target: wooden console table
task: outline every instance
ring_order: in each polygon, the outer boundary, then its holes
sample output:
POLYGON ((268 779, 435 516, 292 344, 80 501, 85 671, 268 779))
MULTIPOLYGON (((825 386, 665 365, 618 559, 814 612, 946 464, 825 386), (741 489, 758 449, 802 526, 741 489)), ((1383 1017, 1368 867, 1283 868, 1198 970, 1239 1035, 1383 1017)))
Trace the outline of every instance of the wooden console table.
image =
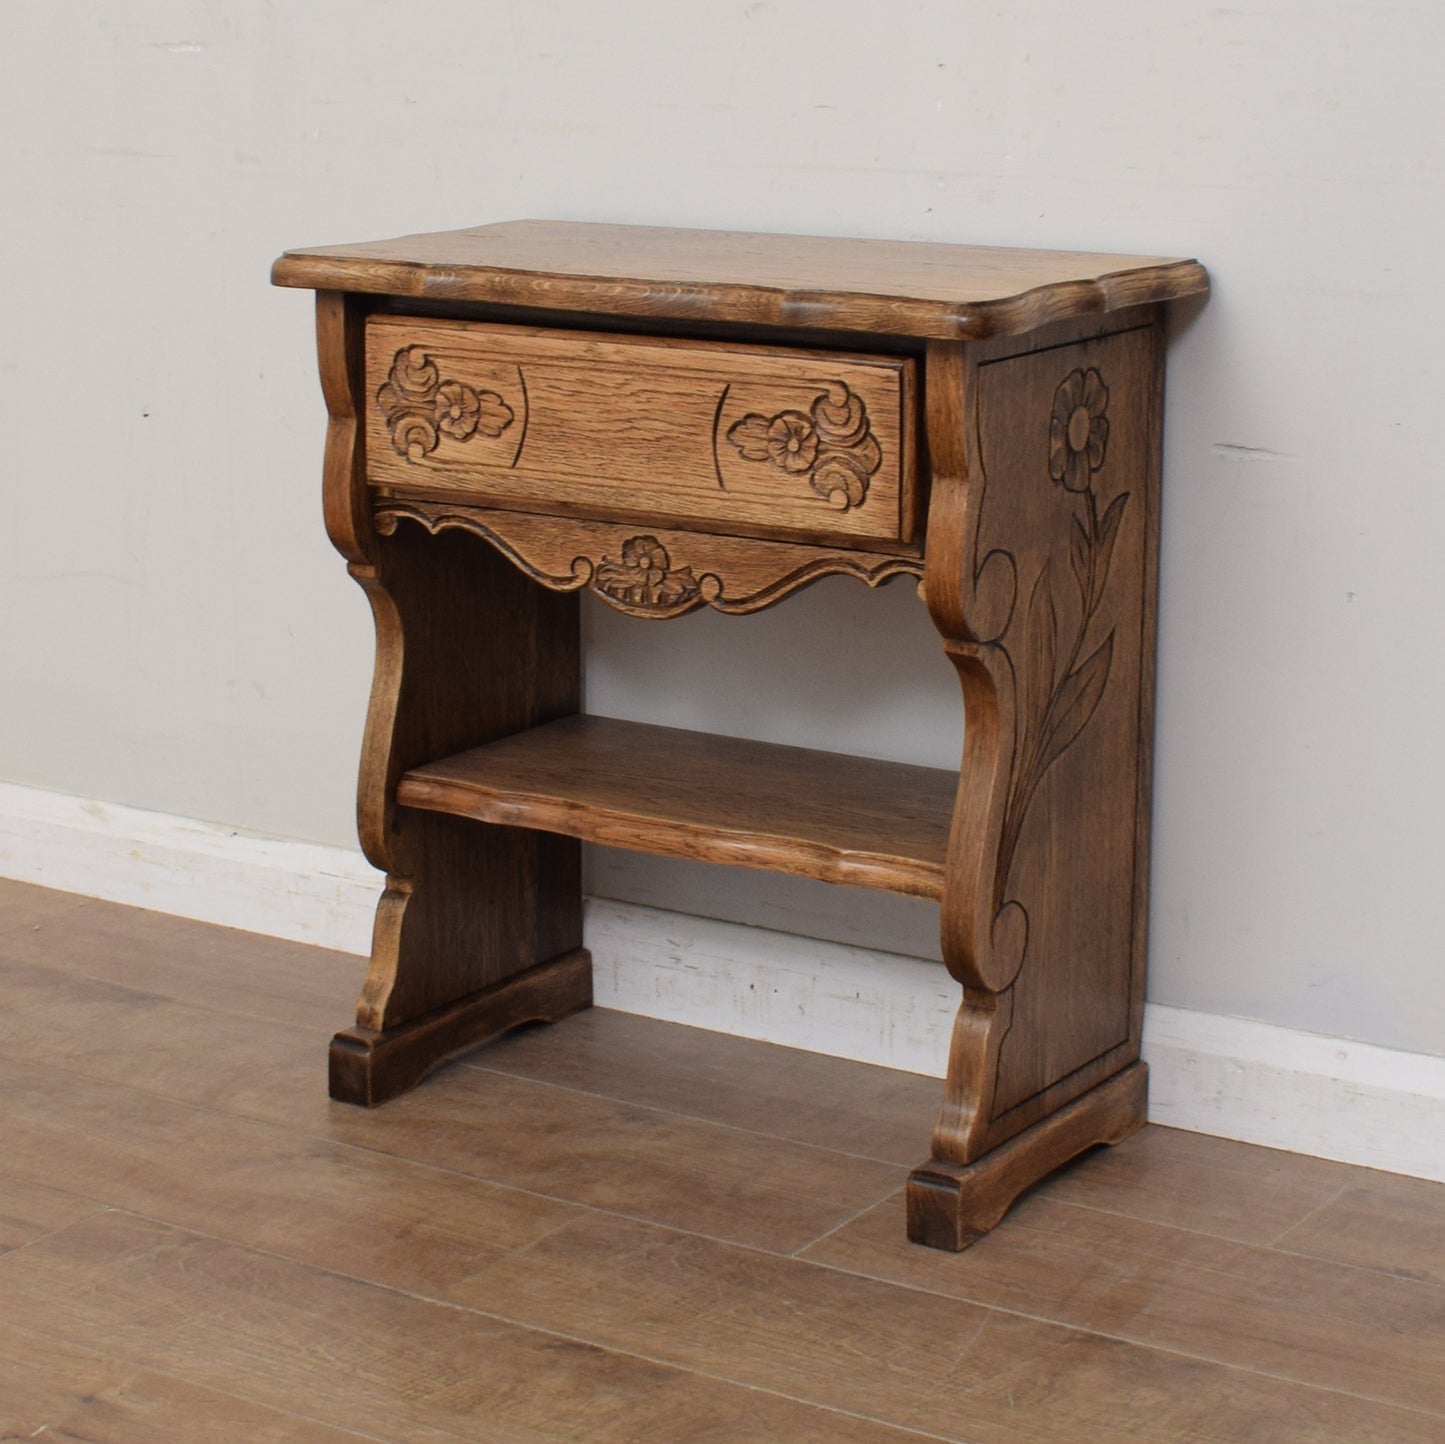
POLYGON ((1147 1075, 1138 1055, 1144 978, 1164 303, 1208 288, 1198 263, 1154 258, 523 221, 383 242, 289 251, 274 266, 276 283, 317 290, 320 369, 330 417, 324 483, 326 525, 376 614, 377 662, 360 774, 359 821, 365 854, 388 875, 356 1022, 331 1044, 331 1096, 372 1106, 409 1088, 445 1057, 525 1020, 553 1020, 591 1004, 590 958, 582 945, 579 840, 784 872, 940 900, 943 957, 962 994, 931 1157, 909 1179, 909 1237, 957 1250, 993 1226, 1022 1189, 1088 1146, 1121 1140, 1143 1122, 1147 1075), (834 572, 876 584, 910 575, 961 679, 967 731, 959 773, 641 725, 581 714, 579 592, 642 618, 670 618, 700 606, 750 613, 834 572))

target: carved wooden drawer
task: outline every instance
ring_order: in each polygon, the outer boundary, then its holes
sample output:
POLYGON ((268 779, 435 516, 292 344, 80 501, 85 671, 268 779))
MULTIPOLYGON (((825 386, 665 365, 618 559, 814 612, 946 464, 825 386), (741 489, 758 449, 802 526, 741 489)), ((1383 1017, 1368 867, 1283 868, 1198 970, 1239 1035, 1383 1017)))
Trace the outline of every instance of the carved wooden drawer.
POLYGON ((846 544, 912 541, 916 524, 913 362, 907 358, 612 335, 373 315, 366 335, 367 471, 371 484, 393 494, 464 496, 489 505, 600 516, 666 518, 709 529, 831 537, 846 544))

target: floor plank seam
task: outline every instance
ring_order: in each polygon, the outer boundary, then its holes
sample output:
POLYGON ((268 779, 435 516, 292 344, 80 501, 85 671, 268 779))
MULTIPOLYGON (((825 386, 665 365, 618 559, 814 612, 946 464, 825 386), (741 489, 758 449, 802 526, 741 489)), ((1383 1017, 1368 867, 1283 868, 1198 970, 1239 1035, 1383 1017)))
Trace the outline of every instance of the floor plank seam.
MULTIPOLYGON (((562 1195, 553 1194, 426 1160, 421 1160, 364 1142, 338 1139, 316 1131, 254 1114, 174 1096, 73 1069, 67 1062, 65 1068, 69 1076, 80 1077, 99 1086, 118 1088, 208 1117, 237 1121, 260 1127, 291 1137, 357 1153, 388 1158, 413 1167, 554 1202, 559 1202, 645 1223, 656 1222, 643 1216, 591 1204, 562 1195)), ((716 1242, 736 1244, 746 1247, 758 1247, 736 1239, 672 1225, 658 1224, 677 1232, 693 1234, 716 1242)), ((688 1119, 745 1136, 767 1137, 772 1141, 796 1143, 796 1140, 783 1140, 703 1119, 688 1119)), ((858 1211, 864 1213, 897 1191, 899 1184, 895 1183, 882 1195, 858 1211)), ((899 1183, 907 1176, 905 1166, 880 1160, 866 1160, 899 1171, 899 1183)), ((818 1145, 796 1144, 814 1152, 846 1157, 862 1157, 858 1155, 840 1155, 818 1145)), ((647 1108, 663 1117, 688 1117, 669 1113, 665 1110, 647 1108)), ((564 1092, 578 1091, 544 1083, 539 1086, 557 1088, 564 1092)), ((809 1238, 796 1247, 805 1248, 818 1240, 809 1238)), ((775 1253, 771 1250, 758 1249, 774 1256, 787 1256, 787 1251, 775 1253)), ((59 1071, 62 1066, 58 1061, 45 1065, 59 1071)), ((39 1185, 45 1180, 33 1179, 39 1185)))
MULTIPOLYGON (((661 1356, 598 1341, 579 1334, 513 1318, 494 1311, 360 1277, 320 1264, 306 1262, 276 1251, 237 1242, 198 1229, 182 1226, 133 1210, 112 1207, 107 1210, 229 1248, 293 1265, 334 1279, 456 1312, 484 1318, 516 1329, 660 1367, 679 1374, 688 1374, 834 1414, 948 1444, 968 1444, 960 1436, 944 1435, 740 1379, 673 1361, 661 1356)), ((120 1360, 142 1368, 152 1368, 146 1361, 117 1356, 120 1360)), ((278 1407, 263 1400, 247 1400, 274 1409, 278 1407)), ((64 1339, 78 1348, 89 1347, 74 1340, 64 1339)), ((182 1376, 182 1382, 198 1383, 182 1376)), ((45 1332, 44 1337, 63 1337, 45 1332)))
POLYGON ((373 1444, 406 1444, 401 1440, 360 1430, 314 1415, 307 1414, 260 1398, 189 1377, 157 1364, 115 1354, 57 1332, 36 1328, 33 1324, 17 1322, 6 1318, 7 1325, 35 1338, 63 1344, 119 1366, 165 1378, 177 1383, 266 1410, 282 1418, 292 1418, 373 1444))
MULTIPOLYGON (((453 1062, 477 1072, 484 1072, 601 1101, 646 1109, 662 1116, 700 1123, 743 1135, 763 1138, 859 1161, 873 1163, 906 1171, 911 1165, 870 1154, 812 1143, 791 1136, 708 1118, 703 1115, 665 1108, 655 1104, 644 1104, 623 1096, 561 1084, 512 1071, 475 1060, 458 1059, 453 1062)), ((926 1140, 919 1148, 926 1147, 926 1140)))
MULTIPOLYGON (((64 983, 83 983, 111 990, 128 993, 137 998, 164 1003, 224 1019, 234 1024, 235 1012, 223 1007, 147 987, 138 987, 128 983, 117 983, 112 977, 98 976, 85 971, 73 972, 42 961, 0 957, 0 974, 12 968, 45 973, 64 983)), ((267 1024, 309 1034, 316 1041, 321 1059, 318 1070, 324 1076, 326 1047, 335 1028, 322 1023, 300 1022, 293 1018, 278 1016, 266 1016, 267 1024)), ((342 1017, 355 1009, 338 995, 337 1011, 342 1017)), ((0 949, 4 946, 5 932, 0 928, 0 949)), ((257 934, 259 942, 272 941, 257 934)))
MULTIPOLYGON (((793 1256, 789 1251, 769 1249, 760 1244, 663 1221, 647 1215, 592 1203, 562 1194, 551 1193, 519 1184, 451 1168, 444 1164, 419 1160, 370 1145, 332 1139, 303 1132, 300 1137, 355 1152, 382 1158, 482 1186, 552 1203, 562 1204, 588 1213, 614 1218, 729 1247, 746 1249, 771 1258, 785 1258, 793 1256)), ((859 1211, 865 1213, 897 1191, 896 1187, 859 1211)), ((811 1247, 810 1241, 798 1247, 811 1247)))
MULTIPOLYGON (((1145 1223, 1155 1228, 1170 1230, 1254 1250, 1277 1253, 1283 1256, 1308 1260, 1334 1268, 1345 1269, 1444 1291, 1445 1285, 1434 1280, 1337 1257, 1327 1257, 1296 1249, 1280 1247, 1277 1242, 1252 1242, 1202 1229, 1193 1229, 1183 1225, 1163 1222, 1117 1211, 1101 1209, 1071 1200, 1048 1197, 1053 1206, 1072 1208, 1145 1223)), ((1300 1226, 1319 1209, 1312 1209, 1300 1222, 1285 1230, 1285 1234, 1300 1226)), ((1343 1185, 1342 1193, 1351 1185, 1343 1185)), ((1046 1182, 1040 1189, 1047 1189, 1046 1182)))
MULTIPOLYGON (((932 1385, 893 1381, 894 1362, 866 1342, 913 1338, 920 1319, 949 1321, 933 1364, 948 1368, 960 1335, 1023 1338, 1063 1360, 1111 1360, 1105 1383, 1144 1376, 1203 1409, 1205 1382, 1229 1418, 1265 1406, 1299 1411, 1310 1438, 1445 1437, 1445 1396, 1430 1360, 1445 1306, 1434 1205, 1370 1185, 1371 1174, 1253 1163, 1243 1192, 1223 1179, 1196 1197, 1176 1170, 1199 1153, 1146 1148, 1124 1169, 1065 1169, 1020 1208, 1021 1247, 1001 1237, 957 1258, 909 1248, 880 1230, 895 1210, 907 1164, 872 1153, 907 1141, 891 1120, 910 1093, 869 1080, 854 1114, 845 1109, 847 1078, 718 1048, 700 1053, 692 1084, 682 1082, 690 1050, 682 1034, 634 1051, 637 1029, 548 1030, 514 1052, 545 1076, 512 1070, 512 1047, 471 1049, 383 1118, 325 1099, 322 997, 342 967, 304 968, 290 953, 257 952, 253 978, 289 996, 245 1046, 208 1059, 204 1037, 250 954, 72 911, 0 930, 0 974, 21 988, 18 1133, 0 1177, 17 1244, 0 1250, 0 1296, 24 1295, 29 1315, 9 1338, 9 1368, 57 1357, 31 1384, 36 1399, 91 1407, 58 1347, 74 1348, 75 1372, 107 1381, 96 1399, 152 1396, 182 1414, 235 1415, 242 1405, 372 1444, 408 1444, 413 1425, 462 1444, 491 1421, 483 1389, 436 1426, 425 1399, 380 1414, 333 1385, 349 1376, 336 1353, 274 1375, 234 1370, 271 1288, 294 1288, 313 1302, 285 1316, 303 1340, 346 1285, 362 1313, 469 1340, 508 1330, 522 1359, 556 1354, 570 1379, 587 1349, 608 1378, 641 1375, 669 1397, 713 1400, 717 1419, 805 1410, 800 1432, 863 1428, 961 1444, 995 1349, 949 1375, 957 1407, 917 1407, 932 1385), (170 1270, 151 1280, 143 1230, 126 1219, 169 1233, 176 1260, 228 1258, 209 1352, 193 1353, 183 1318, 146 1331, 141 1304, 172 1311, 186 1293, 170 1270), (515 1150, 498 1129, 540 1126, 570 1107, 599 1131, 597 1166, 578 1176, 539 1145, 515 1150), (220 1173, 196 1185, 181 1170, 172 1140, 203 1140, 220 1173), (725 1167, 753 1169, 757 1183, 699 1208, 696 1195, 720 1187, 725 1167), (1030 1230, 1083 1231, 1061 1256, 1029 1243, 1030 1230), (719 1293, 714 1307, 676 1304, 681 1286, 719 1293), (657 1187, 634 1185, 630 1171, 658 1166, 666 1176, 657 1187), (807 1180, 771 1162, 801 1149, 807 1180), (128 1117, 138 1132, 126 1147, 106 1135, 128 1117), (507 1104, 494 1124, 473 1121, 486 1100, 507 1104), (573 1285, 597 1294, 599 1306, 574 1306, 573 1285), (111 1350, 154 1349, 161 1367, 111 1350), (660 1268, 656 1283, 631 1278, 633 1267, 660 1268), (340 1410, 351 1423, 333 1423, 308 1409, 340 1410), (82 1305, 95 1278, 103 1311, 82 1305), (850 1346, 878 1373, 858 1376, 850 1346), (880 1199, 852 1208, 897 1172, 880 1199), (229 1388, 272 1390, 277 1403, 229 1388), (626 1205, 582 1201, 557 1187, 626 1205), (769 1131, 786 1120, 802 1138, 769 1131), (1250 1218, 1257 1237, 1231 1235, 1250 1218)), ((1046 1402, 1052 1437, 1089 1438, 1096 1398, 1046 1402)), ((1033 1439, 1041 1417, 1009 1394, 1007 1411, 974 1427, 1033 1439)), ((573 1421, 548 1414, 559 1438, 573 1421)))
MULTIPOLYGON (((794 1258, 800 1258, 804 1251, 816 1246, 897 1195, 902 1189, 895 1187, 875 1201, 861 1208, 851 1216, 842 1220, 815 1238, 801 1245, 788 1256, 794 1258)), ((803 1261, 813 1263, 813 1259, 803 1261)))
MULTIPOLYGON (((231 1112, 120 1084, 111 1084, 151 1099, 181 1107, 206 1116, 255 1125, 307 1142, 370 1157, 374 1157, 486 1188, 574 1208, 588 1213, 616 1218, 729 1247, 743 1248, 771 1258, 789 1258, 796 1250, 770 1249, 753 1242, 667 1222, 638 1213, 605 1206, 458 1169, 367 1144, 337 1139, 249 1114, 231 1112)), ((75 1193, 43 1178, 11 1171, 9 1176, 38 1187, 47 1187, 87 1202, 96 1202, 87 1195, 75 1193)), ((864 1214, 897 1191, 896 1185, 843 1222, 864 1214)), ((125 1207, 108 1203, 97 1205, 97 1211, 112 1210, 148 1217, 125 1207)), ((817 1240, 809 1239, 796 1247, 808 1248, 817 1240)), ((154 1219, 169 1226, 184 1227, 162 1219, 154 1219)))
POLYGON ((1054 1318, 1047 1315, 918 1285, 904 1285, 893 1279, 864 1270, 799 1256, 801 1262, 857 1278, 913 1289, 918 1292, 983 1309, 1175 1357, 1314 1390, 1323 1393, 1414 1413, 1424 1418, 1445 1420, 1445 1410, 1436 1410, 1382 1396, 1366 1394, 1286 1374, 1239 1364, 1232 1361, 1167 1345, 1145 1338, 1054 1318))
MULTIPOLYGON (((106 1212, 117 1211, 109 1204, 99 1203, 84 1196, 71 1194, 70 1196, 76 1197, 93 1204, 93 1211, 80 1218, 71 1220, 34 1238, 25 1240, 21 1243, 0 1251, 0 1260, 7 1259, 57 1236, 77 1224, 87 1222, 106 1212)), ((56 1189, 57 1193, 65 1191, 56 1189)))
MULTIPOLYGON (((1106 1217, 1120 1219, 1164 1229, 1171 1229, 1239 1247, 1266 1249, 1284 1252, 1294 1252, 1289 1250, 1277 1250, 1275 1241, 1244 1237, 1209 1227, 1196 1227, 1186 1224, 1168 1221, 1145 1214, 1059 1196, 1053 1191, 1052 1180, 1046 1179, 1020 1196, 1020 1203, 1027 1197, 1047 1198, 1050 1204, 1086 1211, 1106 1217)), ((1313 1215, 1318 1209, 1312 1209, 1299 1222, 1313 1215)), ((1283 1233, 1291 1231, 1298 1223, 1290 1225, 1283 1233)), ((1343 1260, 1327 1260, 1332 1263, 1343 1260)))
MULTIPOLYGON (((1288 1226, 1269 1242, 1268 1247, 1278 1248, 1283 1239, 1335 1202, 1354 1185, 1342 1183, 1334 1192, 1288 1226)), ((1296 1252, 1284 1248, 1282 1252, 1296 1252)))

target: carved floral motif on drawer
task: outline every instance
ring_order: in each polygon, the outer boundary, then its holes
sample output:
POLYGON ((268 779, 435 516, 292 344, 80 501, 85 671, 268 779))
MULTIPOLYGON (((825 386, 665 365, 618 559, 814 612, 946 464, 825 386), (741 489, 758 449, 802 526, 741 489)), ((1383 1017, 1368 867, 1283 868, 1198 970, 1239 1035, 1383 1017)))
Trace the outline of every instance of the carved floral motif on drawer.
POLYGON ((375 316, 368 324, 368 476, 374 485, 402 494, 470 493, 478 502, 670 516, 684 522, 737 525, 788 534, 824 532, 846 542, 909 541, 914 532, 913 364, 910 359, 495 327, 375 316))

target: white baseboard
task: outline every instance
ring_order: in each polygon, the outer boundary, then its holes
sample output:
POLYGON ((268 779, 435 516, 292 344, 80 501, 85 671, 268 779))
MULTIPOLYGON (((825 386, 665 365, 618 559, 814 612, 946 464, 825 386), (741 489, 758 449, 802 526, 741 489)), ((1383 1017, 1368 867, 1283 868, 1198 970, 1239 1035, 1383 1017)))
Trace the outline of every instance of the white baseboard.
POLYGON ((269 838, 224 826, 0 782, 0 876, 231 927, 350 952, 369 953, 372 917, 381 889, 381 876, 357 850, 269 838))
MULTIPOLYGON (((590 899, 586 915, 586 942, 594 954, 596 1002, 601 1006, 941 1077, 958 990, 939 964, 603 899, 590 899)), ((358 851, 264 837, 208 823, 0 783, 0 876, 346 951, 367 952, 380 878, 358 851)), ((1151 1004, 1146 1008, 1144 1054, 1151 1067, 1149 1118, 1157 1123, 1445 1182, 1445 1059, 1287 1029, 1275 1025, 1151 1004)))

